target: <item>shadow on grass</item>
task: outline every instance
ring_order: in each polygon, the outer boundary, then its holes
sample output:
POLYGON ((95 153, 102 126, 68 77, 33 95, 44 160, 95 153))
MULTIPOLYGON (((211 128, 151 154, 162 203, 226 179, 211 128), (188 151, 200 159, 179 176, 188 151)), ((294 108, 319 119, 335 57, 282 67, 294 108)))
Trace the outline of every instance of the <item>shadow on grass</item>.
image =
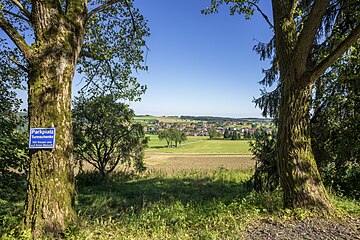
POLYGON ((116 180, 112 179, 105 181, 92 177, 92 185, 83 179, 88 177, 82 175, 78 181, 78 193, 77 210, 81 213, 91 218, 104 217, 116 217, 130 210, 134 212, 139 212, 144 208, 157 204, 168 205, 179 202, 185 206, 189 203, 199 205, 205 205, 215 201, 225 204, 231 203, 235 199, 243 199, 250 192, 245 180, 241 181, 229 180, 220 177, 209 176, 193 173, 193 176, 187 173, 183 176, 167 177, 148 177, 144 179, 130 180, 116 180))
POLYGON ((148 148, 151 149, 165 149, 170 147, 164 146, 152 146, 148 148))
MULTIPOLYGON (((273 198, 253 196, 246 182, 251 173, 237 172, 221 169, 210 173, 180 173, 174 176, 167 176, 157 173, 141 178, 116 174, 105 180, 96 174, 82 174, 77 177, 77 194, 76 209, 81 217, 91 220, 102 218, 120 219, 128 216, 135 216, 132 221, 145 212, 151 214, 157 210, 159 214, 167 215, 171 214, 175 215, 189 211, 190 215, 198 212, 198 217, 208 217, 208 211, 216 215, 220 212, 231 211, 225 207, 231 205, 233 210, 241 205, 245 208, 257 208, 262 209, 273 202, 273 198), (174 209, 179 206, 182 210, 174 209), (245 197, 246 202, 242 202, 245 197)), ((0 235, 17 227, 21 221, 26 191, 26 180, 24 176, 10 176, 6 177, 0 176, 0 235)))

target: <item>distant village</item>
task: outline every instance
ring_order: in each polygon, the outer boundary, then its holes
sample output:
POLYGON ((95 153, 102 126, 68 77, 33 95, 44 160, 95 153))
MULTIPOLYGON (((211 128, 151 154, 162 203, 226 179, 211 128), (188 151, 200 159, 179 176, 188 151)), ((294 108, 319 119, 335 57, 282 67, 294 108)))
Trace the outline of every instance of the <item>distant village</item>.
POLYGON ((144 119, 138 118, 138 122, 140 122, 144 127, 144 131, 148 134, 157 134, 162 131, 166 129, 175 128, 179 130, 184 132, 188 136, 209 136, 215 130, 217 133, 218 137, 229 136, 234 136, 236 135, 237 139, 252 138, 253 134, 260 128, 268 132, 272 132, 273 128, 273 123, 268 120, 260 120, 256 119, 244 121, 221 121, 221 119, 218 121, 214 120, 210 121, 195 121, 192 119, 183 119, 179 120, 178 118, 170 117, 167 118, 163 117, 164 118, 152 119, 144 119))

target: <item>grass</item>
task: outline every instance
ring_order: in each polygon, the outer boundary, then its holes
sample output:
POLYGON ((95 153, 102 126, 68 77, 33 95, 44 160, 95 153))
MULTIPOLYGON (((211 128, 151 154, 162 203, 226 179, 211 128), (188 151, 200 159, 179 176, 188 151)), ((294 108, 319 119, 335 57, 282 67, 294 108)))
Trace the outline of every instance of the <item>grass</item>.
POLYGON ((175 175, 167 175, 160 172, 153 173, 141 179, 122 181, 112 180, 105 185, 97 185, 91 186, 87 184, 79 189, 78 208, 83 224, 76 235, 85 236, 89 239, 109 239, 119 235, 123 239, 207 239, 234 238, 243 230, 250 219, 256 217, 266 208, 270 212, 274 204, 263 203, 255 207, 249 207, 253 200, 252 193, 246 188, 246 181, 250 176, 249 172, 231 172, 224 169, 220 169, 209 173, 199 173, 195 172, 179 173, 175 175))
MULTIPOLYGON (((117 172, 105 180, 95 173, 88 173, 77 176, 77 191, 76 208, 79 218, 79 225, 69 228, 64 239, 183 239, 241 239, 248 227, 263 219, 274 219, 280 221, 307 216, 308 213, 298 209, 291 211, 282 209, 282 195, 279 190, 272 192, 256 192, 249 189, 247 183, 253 173, 254 161, 247 154, 248 145, 246 141, 209 140, 201 137, 190 137, 188 143, 178 148, 169 148, 157 147, 161 143, 156 136, 151 136, 150 148, 146 154, 145 162, 148 167, 149 171, 140 176, 128 176, 117 172)), ((25 198, 26 182, 24 176, 12 175, 6 176, 0 175, 0 239, 29 239, 29 232, 21 232, 21 226, 22 215, 25 198)), ((331 195, 334 204, 340 211, 353 217, 360 217, 360 202, 342 197, 331 195)))
POLYGON ((352 216, 356 217, 360 217, 360 201, 355 200, 347 197, 341 197, 334 195, 330 195, 332 201, 337 208, 338 209, 344 213, 346 214, 350 214, 352 216))
POLYGON ((215 154, 238 155, 250 155, 249 144, 247 140, 241 140, 237 141, 229 140, 211 140, 207 137, 194 137, 190 136, 182 145, 176 148, 166 148, 166 140, 160 141, 156 135, 150 135, 149 147, 146 152, 153 153, 162 153, 185 154, 215 154))
MULTIPOLYGON (((149 149, 158 149, 167 148, 167 145, 165 140, 159 140, 158 135, 148 135, 149 139, 149 149)), ((203 136, 187 136, 187 140, 182 144, 184 145, 192 143, 204 141, 209 139, 209 137, 203 136)))
MULTIPOLYGON (((130 177, 119 174, 114 174, 105 180, 100 178, 97 174, 84 174, 77 177, 77 184, 78 188, 76 206, 79 217, 79 225, 68 230, 64 239, 240 239, 247 227, 260 219, 283 217, 295 214, 281 209, 281 195, 279 191, 258 193, 248 189, 246 182, 251 177, 252 171, 232 171, 222 168, 213 171, 205 172, 197 172, 193 171, 168 174, 161 171, 154 171, 139 177, 130 177)), ((24 188, 24 179, 20 178, 8 185, 1 185, 1 213, 0 235, 2 239, 17 239, 21 238, 18 232, 21 222, 21 214, 24 201, 24 193, 20 190, 24 188)), ((344 212, 354 216, 360 216, 360 202, 337 197, 333 197, 335 205, 344 212)), ((296 214, 303 215, 302 211, 296 214)))
MULTIPOLYGON (((131 179, 120 179, 116 175, 109 179, 106 184, 102 184, 90 176, 94 185, 87 183, 86 179, 78 178, 79 188, 79 195, 77 205, 82 224, 71 236, 75 239, 240 239, 249 225, 263 218, 279 219, 288 219, 292 217, 302 217, 307 214, 298 210, 292 212, 282 210, 281 195, 280 191, 258 193, 248 189, 246 182, 251 177, 252 171, 231 171, 224 169, 219 169, 209 172, 185 172, 173 174, 165 174, 161 172, 154 172, 141 178, 131 179)), ((347 200, 343 201, 339 198, 335 202, 336 206, 342 210, 355 216, 360 212, 359 202, 347 200)))
POLYGON ((4 174, 0 174, 0 237, 4 234, 14 232, 19 229, 21 222, 26 191, 26 177, 27 176, 13 173, 6 173, 4 174))

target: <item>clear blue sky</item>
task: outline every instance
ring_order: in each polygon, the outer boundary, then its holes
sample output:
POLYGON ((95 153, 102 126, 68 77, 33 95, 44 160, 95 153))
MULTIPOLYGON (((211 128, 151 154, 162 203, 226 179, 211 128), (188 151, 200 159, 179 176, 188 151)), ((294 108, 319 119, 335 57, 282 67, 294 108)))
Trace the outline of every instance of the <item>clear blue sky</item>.
MULTIPOLYGON (((146 41, 150 51, 147 56, 148 72, 136 73, 140 83, 148 86, 148 90, 142 97, 142 102, 130 103, 136 114, 147 114, 159 116, 168 115, 182 115, 238 117, 261 117, 260 110, 255 107, 252 101, 254 97, 258 97, 262 87, 257 82, 263 78, 262 68, 268 68, 268 63, 260 61, 258 56, 252 49, 257 41, 268 42, 273 33, 260 14, 256 12, 251 20, 245 20, 244 16, 230 16, 228 7, 224 6, 218 14, 206 15, 201 14, 201 10, 211 5, 209 0, 135 0, 135 6, 138 7, 147 20, 151 35, 146 41)), ((270 1, 261 1, 260 5, 263 11, 272 19, 270 1)), ((80 76, 75 76, 73 93, 77 93, 80 76)), ((26 93, 20 91, 19 95, 24 101, 23 107, 26 107, 26 93)))
MULTIPOLYGON (((200 11, 210 5, 210 0, 153 0, 149 1, 135 0, 135 4, 147 19, 151 34, 147 41, 150 51, 147 58, 148 72, 136 75, 141 83, 148 85, 148 90, 143 96, 141 102, 131 104, 137 114, 166 115, 201 115, 239 117, 261 117, 260 110, 255 108, 254 103, 252 103, 253 97, 258 97, 262 87, 257 82, 263 78, 262 68, 267 68, 268 64, 259 60, 259 56, 252 50, 257 40, 266 42, 270 39, 272 32, 267 24, 257 11, 250 21, 239 15, 230 16, 228 8, 224 6, 218 14, 202 15, 200 11)), ((265 1, 261 7, 271 18, 270 2, 265 1)))

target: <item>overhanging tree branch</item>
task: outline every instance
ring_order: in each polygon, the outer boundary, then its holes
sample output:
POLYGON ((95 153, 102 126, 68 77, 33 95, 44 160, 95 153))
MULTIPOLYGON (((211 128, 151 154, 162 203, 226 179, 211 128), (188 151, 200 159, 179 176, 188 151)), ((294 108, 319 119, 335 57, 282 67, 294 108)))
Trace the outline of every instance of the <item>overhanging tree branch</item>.
POLYGON ((82 57, 86 57, 89 58, 93 60, 98 60, 98 61, 102 60, 106 60, 107 59, 103 56, 97 55, 90 52, 86 51, 82 49, 80 53, 81 58, 82 57))
POLYGON ((136 29, 135 19, 134 16, 132 12, 129 4, 128 1, 124 0, 111 0, 106 3, 92 10, 88 13, 88 19, 92 17, 95 14, 104 10, 108 7, 120 2, 124 2, 124 3, 128 9, 132 21, 132 25, 135 33, 136 29))
POLYGON ((249 2, 249 4, 253 5, 257 10, 263 17, 265 20, 269 25, 273 30, 274 28, 274 26, 273 25, 266 14, 263 12, 257 4, 253 2, 249 2))
POLYGON ((4 10, 2 10, 4 13, 12 16, 18 18, 27 22, 29 22, 29 19, 20 15, 14 13, 10 11, 4 10))
POLYGON ((0 14, 0 27, 8 36, 20 50, 23 54, 25 58, 25 59, 29 59, 29 58, 31 54, 31 49, 27 44, 25 40, 18 32, 7 20, 1 12, 0 14))
POLYGON ((15 0, 11 0, 21 11, 29 20, 31 16, 31 14, 19 1, 15 0))
POLYGON ((9 60, 11 61, 21 69, 26 72, 27 72, 27 68, 24 66, 18 61, 14 58, 9 56, 9 60))
POLYGON ((296 47, 295 54, 299 60, 298 65, 305 68, 309 57, 308 57, 311 52, 315 37, 324 16, 326 12, 326 7, 329 3, 329 0, 318 0, 313 2, 314 4, 306 20, 304 21, 303 28, 299 35, 296 47))
POLYGON ((311 76, 309 80, 310 82, 314 82, 320 75, 324 73, 326 69, 330 67, 350 46, 360 40, 360 25, 359 25, 354 29, 350 32, 350 33, 333 51, 325 58, 310 72, 310 76, 311 76))
MULTIPOLYGON (((125 4, 127 7, 131 17, 133 29, 134 30, 133 33, 135 33, 137 28, 136 26, 136 22, 133 14, 129 5, 127 1, 125 0, 125 4)), ((133 39, 133 36, 132 37, 133 39)))
POLYGON ((124 2, 124 0, 111 0, 106 3, 92 10, 88 13, 88 19, 92 17, 95 14, 104 10, 108 7, 120 2, 124 2))

